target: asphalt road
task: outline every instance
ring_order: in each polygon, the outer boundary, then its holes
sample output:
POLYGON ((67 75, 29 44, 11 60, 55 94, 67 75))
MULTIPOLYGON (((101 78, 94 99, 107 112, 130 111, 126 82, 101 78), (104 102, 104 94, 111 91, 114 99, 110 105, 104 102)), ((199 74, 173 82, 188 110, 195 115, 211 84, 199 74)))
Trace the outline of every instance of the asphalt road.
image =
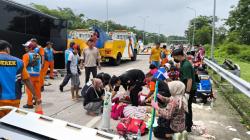
MULTIPOLYGON (((213 136, 218 140, 249 140, 250 136, 247 132, 246 128, 240 123, 240 117, 235 110, 234 111, 230 105, 219 93, 217 99, 214 104, 212 109, 208 103, 208 105, 196 104, 193 105, 194 121, 197 125, 197 123, 203 124, 206 129, 207 133, 213 136)), ((43 107, 46 116, 50 116, 54 118, 61 119, 73 123, 85 126, 94 128, 99 126, 101 120, 101 116, 93 117, 86 115, 86 111, 84 110, 82 105, 82 101, 72 101, 71 98, 70 87, 70 83, 64 88, 64 92, 62 94, 59 90, 59 86, 63 78, 59 77, 54 80, 48 80, 52 85, 45 87, 45 91, 42 93, 43 107)), ((128 69, 134 68, 143 70, 144 72, 148 71, 148 55, 142 55, 138 56, 138 60, 133 62, 129 61, 123 61, 121 65, 116 67, 104 65, 100 72, 104 72, 108 73, 112 75, 119 75, 128 69)), ((189 134, 189 140, 200 140, 207 139, 202 136, 198 136, 194 134, 189 134)), ((111 123, 111 127, 115 130, 117 122, 112 120, 111 123)), ((83 86, 84 78, 84 69, 80 78, 81 80, 81 86, 83 86)), ((26 103, 26 95, 24 95, 22 99, 22 105, 26 103)), ((142 138, 147 140, 147 135, 142 138)), ((33 111, 32 109, 28 111, 33 111)))

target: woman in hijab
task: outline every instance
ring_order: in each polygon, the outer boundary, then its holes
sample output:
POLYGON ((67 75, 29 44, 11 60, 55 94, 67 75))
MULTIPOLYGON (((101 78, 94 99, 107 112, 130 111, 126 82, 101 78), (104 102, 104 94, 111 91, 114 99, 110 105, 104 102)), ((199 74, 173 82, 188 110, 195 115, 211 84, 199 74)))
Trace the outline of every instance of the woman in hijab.
POLYGON ((86 90, 84 96, 84 109, 87 110, 87 114, 93 116, 99 115, 102 111, 102 107, 104 98, 104 93, 103 84, 101 80, 102 79, 95 78, 93 79, 92 80, 92 84, 86 90))
POLYGON ((181 139, 183 136, 185 140, 187 136, 187 133, 183 130, 185 130, 185 114, 188 110, 187 104, 187 100, 185 97, 185 86, 182 82, 178 81, 168 82, 169 89, 171 94, 171 98, 164 97, 159 94, 156 96, 162 101, 168 103, 166 108, 159 108, 158 103, 153 101, 151 103, 152 107, 155 108, 158 113, 159 117, 162 117, 168 120, 169 124, 168 122, 164 127, 160 126, 159 126, 154 129, 154 133, 155 137, 162 138, 172 139, 172 134, 177 133, 176 138, 177 136, 177 140, 181 139))

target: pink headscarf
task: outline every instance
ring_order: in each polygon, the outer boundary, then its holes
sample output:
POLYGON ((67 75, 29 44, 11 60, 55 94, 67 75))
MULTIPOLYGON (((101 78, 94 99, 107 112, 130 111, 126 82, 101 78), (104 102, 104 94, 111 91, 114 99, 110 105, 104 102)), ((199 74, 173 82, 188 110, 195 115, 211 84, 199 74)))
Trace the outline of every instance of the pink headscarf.
POLYGON ((95 89, 100 91, 103 87, 103 84, 101 80, 102 79, 94 78, 93 77, 92 82, 93 86, 95 89))

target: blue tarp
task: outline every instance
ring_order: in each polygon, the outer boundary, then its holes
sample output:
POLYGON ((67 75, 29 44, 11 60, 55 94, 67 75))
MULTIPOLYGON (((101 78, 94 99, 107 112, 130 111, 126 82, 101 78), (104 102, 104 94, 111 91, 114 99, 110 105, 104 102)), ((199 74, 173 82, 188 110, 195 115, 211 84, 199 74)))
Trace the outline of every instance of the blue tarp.
POLYGON ((99 36, 99 38, 96 43, 96 47, 99 48, 103 48, 105 43, 107 40, 112 40, 110 38, 105 31, 104 31, 100 28, 96 26, 94 26, 93 29, 93 31, 97 32, 99 36))

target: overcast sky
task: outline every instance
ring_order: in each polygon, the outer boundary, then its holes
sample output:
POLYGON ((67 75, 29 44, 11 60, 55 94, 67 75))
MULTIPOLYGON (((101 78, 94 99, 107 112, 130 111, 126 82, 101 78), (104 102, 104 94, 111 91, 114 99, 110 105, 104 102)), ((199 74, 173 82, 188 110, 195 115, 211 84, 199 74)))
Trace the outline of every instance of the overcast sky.
MULTIPOLYGON (((196 9, 198 15, 204 15, 211 16, 213 12, 213 0, 108 0, 109 6, 109 18, 114 21, 118 23, 130 26, 135 26, 139 29, 143 29, 143 20, 141 17, 148 17, 146 20, 146 30, 150 32, 154 32, 158 33, 159 29, 159 25, 161 24, 160 33, 167 35, 184 35, 184 32, 188 25, 190 19, 194 18, 194 12, 186 7, 190 7, 196 9)), ((76 13, 84 13, 86 17, 97 19, 102 21, 106 20, 106 0, 13 0, 22 4, 28 5, 31 3, 42 4, 48 6, 49 8, 66 7, 72 8, 76 13)), ((217 11, 216 15, 221 19, 227 18, 232 5, 237 5, 239 0, 217 0, 217 11)), ((221 23, 217 23, 217 26, 223 24, 221 23)))

